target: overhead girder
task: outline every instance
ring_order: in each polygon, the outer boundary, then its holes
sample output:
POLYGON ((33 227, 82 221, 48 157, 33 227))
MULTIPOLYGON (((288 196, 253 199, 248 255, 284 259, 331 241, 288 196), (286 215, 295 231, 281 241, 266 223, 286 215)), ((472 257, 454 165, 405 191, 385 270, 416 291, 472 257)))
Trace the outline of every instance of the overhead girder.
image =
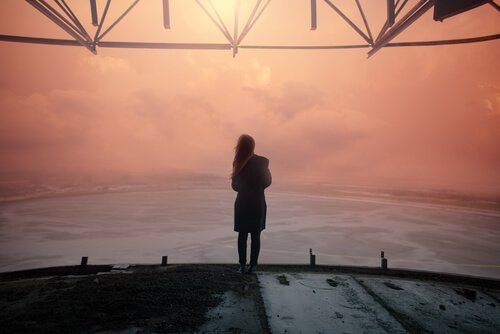
MULTIPOLYGON (((141 0, 133 0, 129 7, 113 22, 106 29, 104 26, 108 12, 111 6, 111 0, 107 0, 102 13, 98 13, 97 0, 90 0, 91 24, 96 27, 94 38, 90 36, 86 29, 65 0, 52 0, 60 10, 45 0, 24 0, 67 33, 72 39, 62 39, 40 38, 24 36, 0 35, 0 41, 55 45, 76 46, 83 46, 93 53, 97 54, 97 48, 128 48, 232 50, 233 57, 238 53, 238 49, 262 49, 315 50, 368 48, 368 58, 385 47, 448 45, 481 42, 500 39, 500 34, 495 34, 470 38, 443 40, 403 42, 394 43, 390 42, 431 9, 434 8, 434 19, 441 21, 445 19, 484 4, 489 4, 499 12, 500 8, 493 0, 420 0, 399 19, 397 18, 410 0, 386 0, 387 14, 386 20, 375 40, 363 8, 359 0, 354 0, 363 22, 363 27, 358 26, 335 4, 335 0, 321 0, 361 37, 364 42, 359 44, 341 45, 246 45, 241 43, 265 11, 271 0, 256 0, 251 13, 241 30, 239 30, 239 0, 235 0, 233 34, 230 33, 224 21, 211 0, 194 0, 201 9, 224 36, 229 43, 169 43, 104 41, 103 38, 124 19, 141 0)), ((163 26, 166 30, 171 28, 171 13, 169 0, 162 0, 163 26)), ((310 0, 311 30, 316 30, 318 26, 317 13, 318 7, 317 0, 310 0)))

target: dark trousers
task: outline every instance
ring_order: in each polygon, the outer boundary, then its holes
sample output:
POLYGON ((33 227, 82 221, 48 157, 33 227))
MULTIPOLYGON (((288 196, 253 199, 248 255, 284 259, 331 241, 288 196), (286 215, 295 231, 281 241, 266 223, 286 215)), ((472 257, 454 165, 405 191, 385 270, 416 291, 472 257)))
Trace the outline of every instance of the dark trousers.
MULTIPOLYGON (((251 232, 251 244, 250 261, 250 265, 257 265, 260 248, 260 237, 261 231, 257 232, 251 232)), ((248 232, 238 232, 238 245, 239 263, 244 266, 247 262, 247 246, 248 232)))

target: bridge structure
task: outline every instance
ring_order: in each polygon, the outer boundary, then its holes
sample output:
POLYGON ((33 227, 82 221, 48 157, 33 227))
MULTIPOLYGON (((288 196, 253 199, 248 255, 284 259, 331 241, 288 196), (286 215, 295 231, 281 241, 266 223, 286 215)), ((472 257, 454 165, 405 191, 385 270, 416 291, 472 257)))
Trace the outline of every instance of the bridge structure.
MULTIPOLYGON (((358 0, 349 0, 353 6, 357 6, 357 14, 361 17, 363 24, 357 24, 339 6, 340 0, 293 0, 307 2, 311 11, 306 14, 310 19, 310 30, 316 30, 318 26, 318 2, 324 2, 327 6, 320 7, 329 9, 341 18, 343 22, 353 30, 361 41, 357 44, 315 45, 284 45, 244 44, 245 38, 266 11, 272 0, 247 0, 252 2, 251 14, 244 21, 240 11, 240 2, 246 0, 223 0, 232 3, 232 22, 234 30, 230 31, 213 0, 181 0, 183 1, 194 1, 225 38, 226 43, 185 43, 112 41, 105 38, 138 4, 142 0, 131 0, 129 6, 113 22, 108 22, 108 14, 112 4, 112 0, 103 0, 104 6, 99 7, 96 0, 89 0, 88 5, 92 27, 81 20, 78 13, 69 5, 69 0, 24 0, 31 6, 68 34, 70 38, 62 39, 0 34, 0 41, 11 42, 69 46, 81 46, 96 54, 99 48, 130 48, 149 49, 231 50, 234 58, 240 49, 324 50, 333 49, 368 49, 368 58, 383 48, 393 47, 450 45, 491 41, 500 39, 500 33, 467 38, 415 41, 391 42, 399 35, 421 18, 426 13, 432 10, 434 20, 441 21, 481 6, 490 6, 492 10, 500 12, 500 6, 493 0, 378 0, 378 7, 385 12, 385 22, 380 30, 375 32, 365 14, 365 6, 358 0)), ((171 16, 176 14, 171 7, 171 2, 180 0, 158 0, 158 10, 163 12, 163 29, 176 29, 171 23, 171 16)), ((286 14, 286 8, 282 11, 286 14)))

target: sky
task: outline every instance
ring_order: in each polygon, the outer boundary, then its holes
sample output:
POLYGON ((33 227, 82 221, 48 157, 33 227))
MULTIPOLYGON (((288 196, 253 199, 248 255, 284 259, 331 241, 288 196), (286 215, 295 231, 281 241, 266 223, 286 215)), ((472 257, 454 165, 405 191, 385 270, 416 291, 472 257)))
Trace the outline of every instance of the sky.
MULTIPOLYGON (((361 185, 449 189, 466 192, 500 192, 500 45, 498 41, 456 46, 385 48, 367 59, 367 49, 339 50, 263 50, 241 49, 233 59, 231 51, 98 49, 97 56, 82 47, 49 46, 0 42, 0 180, 5 181, 42 175, 157 175, 183 171, 229 176, 237 136, 246 132, 256 139, 256 153, 269 157, 274 183, 314 182, 361 185)), ((322 1, 318 1, 318 29, 310 31, 309 0, 273 0, 241 44, 250 45, 318 45, 363 44, 363 40, 322 1)), ((171 30, 163 28, 160 2, 142 1, 103 39, 109 41, 128 41, 226 43, 225 39, 194 1, 171 0, 171 30)), ((412 41, 469 37, 500 33, 499 13, 490 5, 483 6, 441 22, 432 21, 432 10, 393 41, 412 41)), ((0 3, 0 34, 61 38, 70 37, 24 1, 7 0, 0 3)), ((364 0, 363 4, 372 31, 378 32, 385 19, 385 1, 364 0)), ((92 36, 96 28, 91 25, 88 1, 69 1, 68 2, 92 36)), ((229 30, 233 31, 234 0, 214 0, 229 30)), ((356 24, 363 25, 354 2, 335 1, 356 24)), ((106 27, 133 1, 116 1, 111 4, 106 27)), ((241 0, 239 27, 244 24, 255 1, 241 0)), ((101 11, 105 2, 97 0, 101 11)))

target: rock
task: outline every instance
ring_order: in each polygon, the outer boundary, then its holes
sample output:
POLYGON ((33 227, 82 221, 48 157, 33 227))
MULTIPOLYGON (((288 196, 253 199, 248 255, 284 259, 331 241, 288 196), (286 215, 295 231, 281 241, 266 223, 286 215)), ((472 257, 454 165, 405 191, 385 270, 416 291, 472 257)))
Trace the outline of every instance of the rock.
POLYGON ((338 285, 338 284, 335 280, 331 279, 327 279, 326 281, 329 285, 333 287, 337 287, 338 285))
POLYGON ((404 289, 400 287, 391 282, 384 282, 384 285, 394 290, 402 290, 404 289))
POLYGON ((289 285, 290 283, 285 275, 279 275, 281 276, 277 276, 277 278, 280 284, 285 285, 289 285))
POLYGON ((458 288, 453 290, 460 295, 472 301, 474 301, 475 300, 477 296, 477 292, 474 290, 465 288, 459 289, 458 288))

